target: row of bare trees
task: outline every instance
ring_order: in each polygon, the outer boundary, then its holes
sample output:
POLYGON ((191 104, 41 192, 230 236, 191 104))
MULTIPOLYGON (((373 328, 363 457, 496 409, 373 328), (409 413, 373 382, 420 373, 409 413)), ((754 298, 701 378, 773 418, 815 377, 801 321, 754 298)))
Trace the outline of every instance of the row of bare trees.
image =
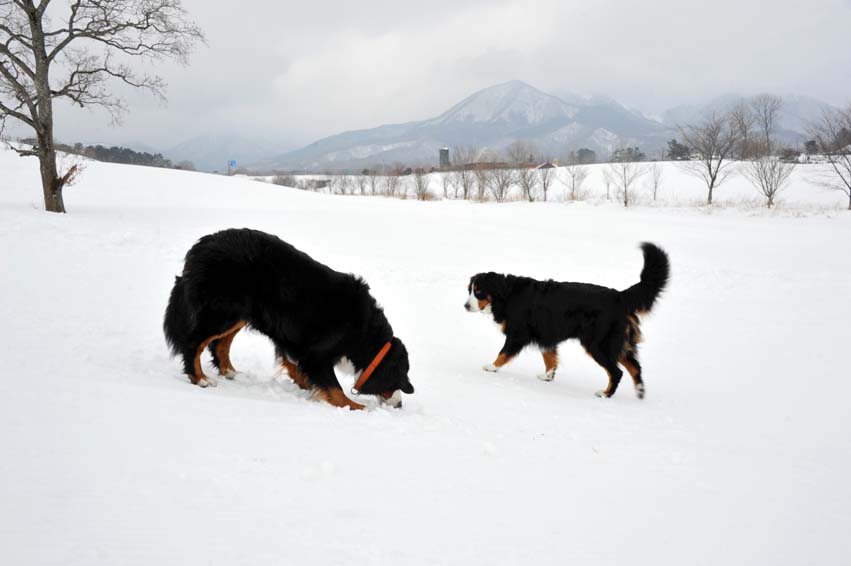
MULTIPOLYGON (((727 112, 711 114, 699 123, 681 127, 680 132, 685 144, 692 151, 691 160, 681 162, 686 170, 703 181, 707 188, 707 204, 712 204, 715 191, 733 174, 740 172, 764 198, 769 208, 775 205, 778 193, 786 187, 797 164, 797 153, 784 148, 778 137, 778 124, 783 105, 782 98, 770 95, 762 95, 740 103, 727 112)), ((851 211, 851 104, 844 108, 824 110, 821 118, 808 126, 807 154, 816 154, 831 166, 827 173, 820 173, 814 181, 821 186, 843 192, 849 199, 848 207, 851 211)))
POLYGON ((681 162, 685 170, 702 180, 707 188, 707 204, 711 205, 716 190, 733 174, 741 172, 745 177, 765 199, 769 208, 774 205, 777 195, 787 184, 796 166, 797 161, 782 159, 783 148, 777 137, 778 124, 783 103, 781 98, 771 95, 760 95, 749 101, 743 101, 724 113, 713 113, 699 123, 680 127, 680 132, 685 144, 692 152, 693 159, 681 162))

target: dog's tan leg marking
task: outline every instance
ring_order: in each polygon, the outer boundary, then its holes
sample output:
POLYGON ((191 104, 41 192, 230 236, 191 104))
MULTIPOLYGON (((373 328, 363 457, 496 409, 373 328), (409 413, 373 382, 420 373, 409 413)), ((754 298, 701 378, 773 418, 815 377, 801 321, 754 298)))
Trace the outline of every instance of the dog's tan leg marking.
POLYGON ((626 358, 620 358, 619 363, 626 369, 633 379, 636 386, 641 382, 636 379, 639 375, 639 371, 637 367, 633 364, 625 359, 626 358))
POLYGON ((547 372, 557 369, 558 365, 558 355, 556 351, 543 351, 542 355, 545 365, 547 372))
POLYGON ((282 365, 286 370, 289 376, 298 387, 303 390, 308 390, 312 388, 310 381, 301 373, 293 362, 286 358, 282 361, 282 365))
POLYGON ((348 407, 352 410, 362 410, 366 407, 351 400, 343 393, 342 389, 336 388, 330 388, 328 389, 320 389, 316 394, 315 399, 326 402, 335 407, 348 407))
POLYGON ((558 364, 558 356, 557 351, 553 350, 554 351, 542 351, 542 356, 545 364, 546 372, 537 376, 541 381, 554 381, 556 371, 558 364))
POLYGON ((614 384, 614 380, 612 374, 606 369, 607 376, 608 374, 609 381, 606 388, 603 392, 604 397, 609 397, 613 394, 614 384))
POLYGON ((201 364, 201 356, 203 352, 209 345, 213 341, 224 337, 239 330, 246 325, 246 321, 241 321, 224 332, 210 337, 200 344, 196 350, 193 367, 193 375, 189 376, 190 380, 193 384, 205 387, 209 385, 210 381, 203 372, 201 364))
POLYGON ((217 343, 215 349, 215 353, 216 357, 219 362, 219 369, 220 373, 229 379, 232 379, 236 372, 229 357, 229 352, 233 341, 236 335, 245 325, 244 322, 234 330, 220 339, 217 343))
POLYGON ((493 364, 496 368, 500 368, 510 362, 514 358, 501 353, 497 357, 493 364))

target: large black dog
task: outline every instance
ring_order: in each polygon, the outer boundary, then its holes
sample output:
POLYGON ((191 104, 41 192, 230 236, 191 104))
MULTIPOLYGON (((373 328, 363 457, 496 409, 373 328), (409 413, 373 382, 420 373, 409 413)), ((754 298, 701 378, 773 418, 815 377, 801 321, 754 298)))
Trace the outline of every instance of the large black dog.
POLYGON ((401 406, 400 391, 410 394, 415 391, 408 378, 409 362, 406 347, 393 333, 391 326, 363 280, 353 275, 336 272, 274 236, 251 229, 230 229, 202 237, 187 253, 182 275, 176 278, 164 319, 164 332, 174 355, 182 355, 185 372, 193 383, 204 387, 214 383, 203 374, 200 359, 205 348, 209 348, 215 365, 224 376, 232 379, 236 373, 229 358, 230 345, 239 330, 248 325, 270 338, 282 363, 295 383, 304 389, 318 388, 317 397, 336 406, 364 409, 363 405, 353 402, 343 393, 333 368, 346 357, 360 374, 356 387, 360 393, 378 395, 393 406, 401 406))
POLYGON ((585 283, 545 281, 490 272, 477 274, 471 278, 468 287, 469 296, 465 306, 468 311, 489 314, 500 324, 506 337, 504 345, 495 361, 482 369, 495 372, 530 344, 536 344, 542 351, 546 372, 537 377, 548 382, 554 379, 558 361, 557 344, 571 338, 577 338, 590 356, 608 372, 609 386, 596 394, 608 398, 615 393, 623 373, 618 364, 623 365, 632 376, 638 397, 643 398, 645 389, 637 356, 637 345, 641 339, 638 315, 649 311, 667 283, 670 269, 667 255, 658 247, 647 242, 640 246, 645 257, 639 283, 623 291, 585 283))

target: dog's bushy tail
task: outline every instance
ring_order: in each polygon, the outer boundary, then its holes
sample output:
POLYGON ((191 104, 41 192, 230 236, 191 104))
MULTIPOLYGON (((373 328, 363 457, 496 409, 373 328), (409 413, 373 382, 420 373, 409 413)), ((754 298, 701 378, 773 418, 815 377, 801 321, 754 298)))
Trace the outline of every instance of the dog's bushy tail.
POLYGON ((666 286, 669 278, 670 266, 667 254, 659 247, 651 243, 645 242, 640 245, 644 256, 644 264, 640 277, 640 282, 623 291, 621 295, 624 302, 630 312, 646 312, 650 311, 656 300, 666 286))
POLYGON ((194 316, 187 299, 184 282, 182 276, 177 276, 169 300, 165 313, 163 328, 166 340, 173 355, 178 355, 182 346, 187 342, 194 324, 194 316))

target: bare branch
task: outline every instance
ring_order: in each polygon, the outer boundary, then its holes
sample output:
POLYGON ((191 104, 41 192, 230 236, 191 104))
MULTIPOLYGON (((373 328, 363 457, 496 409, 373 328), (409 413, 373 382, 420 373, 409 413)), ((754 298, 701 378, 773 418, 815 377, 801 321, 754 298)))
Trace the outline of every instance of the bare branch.
POLYGON ((186 19, 186 13, 179 0, 77 0, 72 5, 67 27, 45 33, 48 38, 61 37, 48 54, 48 60, 53 60, 71 43, 80 40, 95 42, 129 55, 157 57, 166 56, 184 62, 197 43, 205 41, 203 33, 197 25, 186 19))

